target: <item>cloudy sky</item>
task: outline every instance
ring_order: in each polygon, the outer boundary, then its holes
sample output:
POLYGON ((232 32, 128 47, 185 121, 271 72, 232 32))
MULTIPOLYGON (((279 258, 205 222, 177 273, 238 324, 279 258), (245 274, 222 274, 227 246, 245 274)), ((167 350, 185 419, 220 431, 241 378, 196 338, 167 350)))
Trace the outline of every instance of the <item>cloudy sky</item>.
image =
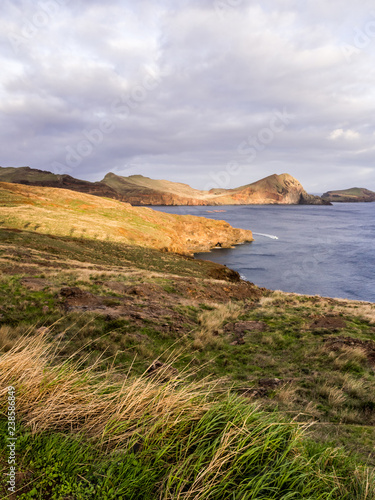
POLYGON ((3 0, 0 26, 1 166, 29 166, 90 180, 99 180, 109 171, 122 175, 138 174, 188 183, 198 188, 239 186, 273 173, 287 172, 299 179, 307 190, 318 193, 328 189, 362 186, 375 190, 375 7, 373 2, 345 0, 112 0, 3 0))

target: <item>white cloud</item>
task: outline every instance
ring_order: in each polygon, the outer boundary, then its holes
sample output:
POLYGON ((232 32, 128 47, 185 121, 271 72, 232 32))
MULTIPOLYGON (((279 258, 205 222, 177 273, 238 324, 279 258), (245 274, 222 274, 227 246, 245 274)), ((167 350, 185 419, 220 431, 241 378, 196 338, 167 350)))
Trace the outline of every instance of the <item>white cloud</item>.
POLYGON ((359 133, 355 131, 350 129, 344 130, 341 127, 340 129, 336 129, 332 131, 329 135, 329 139, 334 140, 339 139, 337 138, 342 138, 350 140, 357 139, 361 136, 360 135, 359 133))

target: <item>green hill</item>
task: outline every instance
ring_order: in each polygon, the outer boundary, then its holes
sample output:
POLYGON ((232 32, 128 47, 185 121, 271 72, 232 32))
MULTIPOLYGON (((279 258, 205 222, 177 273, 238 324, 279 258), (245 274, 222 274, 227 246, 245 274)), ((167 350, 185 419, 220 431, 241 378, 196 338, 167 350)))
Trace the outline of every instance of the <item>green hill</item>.
POLYGON ((329 191, 323 194, 322 197, 324 199, 331 202, 370 202, 375 201, 375 192, 369 190, 364 188, 352 188, 344 190, 329 191))

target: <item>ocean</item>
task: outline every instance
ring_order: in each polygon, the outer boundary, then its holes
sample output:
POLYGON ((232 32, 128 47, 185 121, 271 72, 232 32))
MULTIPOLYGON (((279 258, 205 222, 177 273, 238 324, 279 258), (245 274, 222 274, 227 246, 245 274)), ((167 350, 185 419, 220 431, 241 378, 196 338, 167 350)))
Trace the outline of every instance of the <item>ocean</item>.
POLYGON ((188 206, 178 207, 149 207, 157 210, 171 213, 196 215, 229 222, 232 226, 252 230, 255 241, 248 244, 240 245, 233 249, 216 249, 208 253, 195 254, 197 258, 208 260, 223 264, 239 272, 243 278, 263 287, 282 291, 375 302, 375 203, 336 203, 331 206, 297 205, 266 205, 203 207, 188 206), (224 212, 212 212, 212 210, 224 210, 224 212))

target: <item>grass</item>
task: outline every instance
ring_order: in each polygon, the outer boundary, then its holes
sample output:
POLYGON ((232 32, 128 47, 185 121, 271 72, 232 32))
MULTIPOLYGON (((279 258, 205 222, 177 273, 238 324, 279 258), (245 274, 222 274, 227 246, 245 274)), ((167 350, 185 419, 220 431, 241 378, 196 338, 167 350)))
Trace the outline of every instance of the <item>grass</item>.
POLYGON ((5 270, 0 279, 0 350, 7 353, 29 327, 45 328, 48 342, 59 342, 58 359, 65 360, 72 356, 87 367, 94 363, 98 372, 112 363, 109 359, 99 366, 95 364, 99 358, 114 356, 114 367, 126 372, 131 364, 133 374, 140 376, 155 359, 165 362, 171 349, 180 349, 181 355, 173 364, 180 371, 187 365, 197 367, 196 380, 209 376, 220 379, 222 388, 250 394, 262 387, 261 379, 280 378, 280 385, 250 398, 262 404, 268 412, 277 408, 302 421, 314 421, 314 433, 320 441, 323 434, 319 430, 329 424, 337 425, 337 431, 332 437, 334 443, 356 451, 363 462, 375 465, 372 443, 350 433, 350 426, 373 426, 375 421, 375 381, 373 365, 362 347, 327 343, 330 338, 349 337, 365 342, 373 338, 374 305, 301 296, 276 292, 263 292, 263 297, 250 286, 242 296, 243 284, 217 282, 211 276, 215 266, 171 254, 161 254, 151 250, 117 246, 110 242, 95 242, 88 247, 83 240, 54 238, 29 232, 16 233, 9 231, 4 234, 0 259, 0 269, 5 270), (77 287, 99 299, 102 308, 95 311, 79 308, 65 311, 60 291, 65 286, 77 287), (264 331, 244 331, 242 345, 232 345, 237 336, 230 329, 240 321, 255 321, 264 324, 264 331), (335 332, 322 328, 311 329, 310 325, 317 317, 333 316, 344 320, 346 326, 335 332), (37 289, 28 288, 23 281, 25 277, 40 280, 37 289), (54 263, 44 267, 41 262, 54 263))
MULTIPOLYGON (((10 271, 13 275, 12 268, 20 267, 22 273, 30 271, 39 273, 41 269, 51 268, 51 262, 55 262, 58 268, 72 269, 76 272, 84 270, 88 267, 100 271, 107 271, 99 268, 106 266, 113 266, 125 272, 135 267, 153 272, 160 272, 182 276, 205 278, 222 269, 222 266, 206 261, 199 261, 187 256, 182 256, 171 253, 161 253, 155 249, 107 241, 93 240, 88 244, 86 240, 76 237, 60 237, 23 230, 19 232, 15 232, 9 229, 0 229, 0 258, 8 260, 10 271)), ((115 270, 111 268, 108 273, 113 274, 115 270)))
POLYGON ((200 350, 209 347, 223 347, 224 343, 222 338, 219 334, 224 323, 230 320, 234 321, 240 316, 242 308, 239 304, 231 302, 218 305, 215 309, 202 312, 198 317, 198 321, 200 326, 194 333, 194 338, 193 347, 200 350))
MULTIPOLYGON (((148 248, 113 241, 87 240, 86 236, 40 234, 30 226, 15 231, 11 228, 0 230, 0 376, 2 389, 11 383, 17 387, 19 428, 18 452, 20 468, 18 482, 25 498, 141 498, 277 499, 320 498, 372 499, 375 430, 375 304, 271 292, 237 280, 222 266, 148 248), (147 370, 157 360, 165 365, 158 378, 146 376, 147 370), (73 294, 71 299, 62 293, 65 288, 73 294), (367 478, 364 466, 370 466, 367 478)), ((0 457, 1 467, 6 469, 4 452, 0 457)), ((87 210, 76 203, 74 210, 87 210)))
POLYGON ((252 232, 233 228, 226 222, 185 215, 181 216, 159 212, 146 208, 136 208, 122 202, 62 189, 40 187, 6 183, 0 183, 0 225, 6 228, 36 231, 40 233, 62 237, 77 237, 91 241, 109 241, 189 255, 199 251, 206 251, 214 247, 219 239, 223 247, 230 247, 234 244, 252 240, 252 232))
MULTIPOLYGON (((304 438, 302 426, 287 420, 278 413, 266 413, 257 406, 247 404, 236 395, 215 395, 214 388, 188 381, 181 375, 162 383, 159 378, 125 376, 122 382, 112 382, 114 373, 98 374, 92 368, 84 369, 69 362, 51 365, 52 348, 40 335, 24 339, 0 358, 1 387, 12 385, 16 388, 19 441, 17 445, 22 474, 18 486, 21 499, 47 498, 108 499, 220 499, 227 498, 250 499, 373 499, 374 495, 371 472, 359 467, 338 450, 317 447, 304 438)), ((2 412, 6 410, 2 396, 2 412)))

